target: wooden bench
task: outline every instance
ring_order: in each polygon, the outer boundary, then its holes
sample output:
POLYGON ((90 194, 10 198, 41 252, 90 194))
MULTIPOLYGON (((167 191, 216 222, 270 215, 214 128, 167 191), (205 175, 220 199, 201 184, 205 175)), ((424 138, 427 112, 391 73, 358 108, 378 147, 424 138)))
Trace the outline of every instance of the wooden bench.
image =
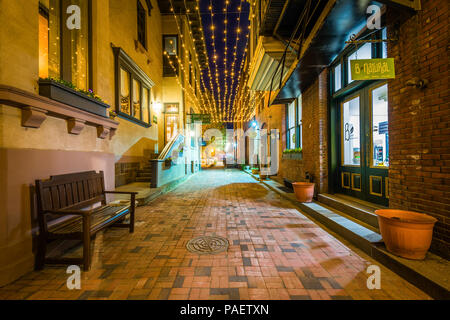
POLYGON ((39 228, 39 240, 36 264, 38 270, 43 268, 45 264, 83 264, 85 271, 89 270, 91 261, 91 241, 99 231, 111 226, 129 228, 130 233, 134 233, 135 209, 135 199, 137 192, 105 191, 104 176, 103 172, 90 171, 77 173, 51 176, 49 180, 36 180, 37 205, 39 228), (49 241, 58 239, 81 240, 83 244, 83 258, 60 258, 46 257, 47 245, 49 241), (106 194, 129 194, 131 202, 113 204, 106 204, 106 194), (129 223, 124 223, 127 214, 129 217, 129 223))

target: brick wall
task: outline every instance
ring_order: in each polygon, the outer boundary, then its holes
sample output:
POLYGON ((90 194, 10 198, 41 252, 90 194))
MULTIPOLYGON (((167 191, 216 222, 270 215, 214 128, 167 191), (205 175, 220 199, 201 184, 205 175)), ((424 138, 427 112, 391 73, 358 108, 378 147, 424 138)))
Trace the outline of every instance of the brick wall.
MULTIPOLYGON (((328 95, 328 71, 324 70, 309 88, 302 93, 302 108, 303 132, 302 136, 303 160, 294 160, 282 159, 281 164, 281 177, 293 181, 304 181, 306 172, 308 172, 313 176, 313 180, 316 184, 316 191, 321 193, 328 192, 328 127, 328 103, 327 99, 328 95)), ((283 150, 286 149, 286 130, 284 122, 283 125, 283 150)))
POLYGON ((398 24, 388 24, 388 36, 393 37, 397 29, 399 41, 388 44, 388 57, 395 57, 396 69, 396 79, 389 81, 389 116, 390 162, 389 178, 390 182, 390 207, 428 213, 439 220, 435 226, 432 246, 431 250, 449 258, 450 232, 450 124, 448 54, 449 46, 448 1, 422 0, 422 10, 414 15, 388 8, 387 21, 394 21, 398 24), (423 89, 406 86, 406 82, 415 77, 428 80, 428 86, 423 89))

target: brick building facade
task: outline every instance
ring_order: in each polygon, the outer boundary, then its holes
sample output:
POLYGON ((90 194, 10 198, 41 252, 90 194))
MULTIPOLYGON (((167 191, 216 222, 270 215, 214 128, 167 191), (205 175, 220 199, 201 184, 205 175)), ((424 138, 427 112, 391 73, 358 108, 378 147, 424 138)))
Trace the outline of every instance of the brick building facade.
POLYGON ((387 10, 388 33, 390 37, 398 36, 398 41, 388 45, 389 57, 395 58, 396 66, 396 78, 389 82, 389 116, 390 150, 391 161, 389 170, 390 186, 389 207, 428 213, 438 219, 434 231, 432 250, 450 257, 450 131, 449 78, 448 68, 449 62, 449 27, 448 23, 449 1, 441 1, 423 0, 422 9, 413 16, 394 10, 387 10), (407 85, 407 82, 415 79, 428 81, 426 87, 422 89, 407 85))
MULTIPOLYGON (((316 193, 338 193, 342 190, 340 169, 342 152, 339 139, 343 136, 341 124, 341 107, 344 102, 365 90, 361 95, 361 110, 368 104, 373 90, 379 86, 387 86, 389 163, 386 167, 386 181, 382 180, 381 187, 385 202, 389 207, 425 213, 438 219, 434 229, 431 251, 446 257, 450 257, 450 123, 448 59, 449 44, 448 39, 448 1, 423 0, 420 9, 415 11, 389 4, 382 7, 384 36, 380 35, 378 39, 387 38, 386 47, 373 47, 371 56, 395 58, 396 79, 376 82, 370 81, 353 82, 347 79, 349 70, 342 74, 342 87, 334 91, 334 68, 339 63, 347 69, 347 57, 356 50, 350 45, 343 45, 341 51, 336 52, 337 56, 330 56, 328 65, 321 69, 306 86, 297 80, 288 89, 289 81, 285 81, 280 93, 276 92, 275 105, 255 110, 255 116, 259 124, 267 122, 269 118, 280 120, 276 125, 272 120, 272 128, 280 128, 280 150, 290 149, 288 127, 288 105, 295 99, 301 99, 301 111, 302 127, 301 144, 302 152, 301 159, 294 160, 280 153, 280 170, 273 178, 279 181, 305 181, 308 173, 316 184, 316 193), (423 88, 413 85, 423 80, 425 84, 423 88), (285 101, 285 105, 278 105, 278 101, 285 101), (381 48, 386 49, 382 56, 381 48)), ((367 154, 360 161, 370 170, 378 170, 369 161, 373 151, 367 147, 367 154)), ((364 23, 358 37, 370 34, 364 23)), ((370 121, 367 115, 361 118, 367 131, 370 121)), ((366 142, 361 141, 361 149, 366 148, 367 138, 366 142)), ((364 179, 368 181, 372 178, 368 173, 364 179)))

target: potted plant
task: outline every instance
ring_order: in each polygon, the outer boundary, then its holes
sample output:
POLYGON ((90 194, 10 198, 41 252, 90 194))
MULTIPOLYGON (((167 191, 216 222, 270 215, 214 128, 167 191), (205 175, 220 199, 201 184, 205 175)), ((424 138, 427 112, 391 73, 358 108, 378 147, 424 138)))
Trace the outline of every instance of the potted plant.
POLYGON ((259 168, 255 167, 254 166, 251 170, 252 174, 258 174, 260 170, 259 168))
POLYGON ((312 202, 312 201, 314 194, 314 189, 315 185, 314 183, 306 182, 293 182, 292 185, 294 189, 294 192, 298 201, 303 203, 307 203, 312 202))
POLYGON ((433 230, 434 224, 438 221, 435 218, 425 214, 409 211, 390 209, 382 209, 374 211, 378 219, 380 231, 388 251, 396 255, 409 259, 420 260, 424 259, 431 244, 433 230))
POLYGON ((172 163, 172 159, 173 158, 169 157, 168 158, 164 160, 165 167, 171 167, 172 163))
POLYGON ((39 94, 53 100, 75 107, 82 110, 108 118, 107 111, 110 106, 105 103, 101 98, 94 93, 92 89, 86 90, 78 89, 73 83, 60 79, 50 78, 42 79, 39 79, 39 94))
POLYGON ((114 120, 117 116, 117 113, 111 110, 110 109, 109 114, 110 119, 114 120))

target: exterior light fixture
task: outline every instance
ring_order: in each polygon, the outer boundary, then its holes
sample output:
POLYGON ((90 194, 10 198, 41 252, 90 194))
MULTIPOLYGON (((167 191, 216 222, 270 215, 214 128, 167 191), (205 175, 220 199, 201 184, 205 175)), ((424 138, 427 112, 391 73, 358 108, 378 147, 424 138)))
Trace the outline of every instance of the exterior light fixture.
POLYGON ((160 102, 153 102, 153 111, 157 112, 155 113, 160 113, 162 109, 162 103, 160 102))

